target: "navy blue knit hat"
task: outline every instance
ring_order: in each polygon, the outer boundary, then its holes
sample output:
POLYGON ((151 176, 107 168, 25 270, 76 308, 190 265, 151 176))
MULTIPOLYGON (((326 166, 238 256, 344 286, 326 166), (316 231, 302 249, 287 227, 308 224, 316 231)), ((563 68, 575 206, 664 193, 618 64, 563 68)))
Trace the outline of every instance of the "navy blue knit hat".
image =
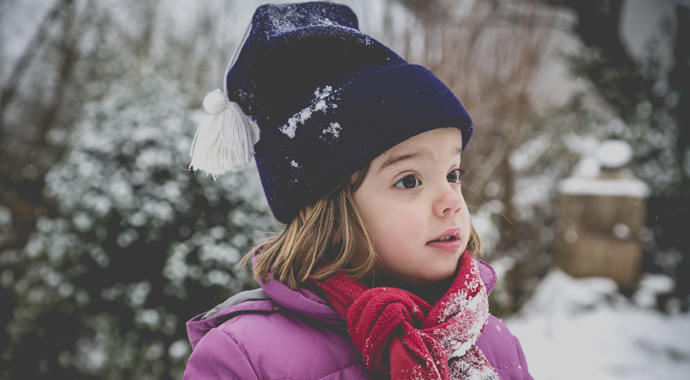
POLYGON ((200 126, 193 150, 192 167, 203 169, 214 175, 242 168, 251 158, 252 146, 267 200, 275 217, 283 223, 289 223, 305 207, 328 195, 353 173, 387 150, 411 137, 433 129, 452 127, 462 130, 464 149, 472 133, 471 119, 457 98, 432 72, 421 66, 410 64, 382 44, 359 31, 357 17, 348 6, 326 2, 264 5, 257 9, 243 44, 228 68, 224 93, 211 93, 203 103, 211 114, 207 124, 226 119, 244 128, 234 132, 224 132, 221 127, 200 126), (214 149, 225 149, 211 158, 195 159, 214 149), (209 133, 224 142, 208 143, 209 133), (233 110, 235 116, 221 115, 224 110, 233 110))

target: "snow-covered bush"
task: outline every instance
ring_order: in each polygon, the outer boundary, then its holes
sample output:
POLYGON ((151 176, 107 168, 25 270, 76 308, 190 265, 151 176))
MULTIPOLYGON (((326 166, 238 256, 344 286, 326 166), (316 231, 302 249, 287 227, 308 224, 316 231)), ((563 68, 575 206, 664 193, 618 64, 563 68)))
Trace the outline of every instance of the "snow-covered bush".
POLYGON ((189 146, 201 114, 188 110, 175 83, 151 73, 142 77, 126 79, 111 88, 104 100, 87 105, 84 115, 68 137, 68 149, 62 161, 55 164, 46 177, 45 196, 56 203, 57 214, 40 216, 36 230, 23 250, 6 251, 0 259, 4 267, 3 286, 15 293, 16 307, 8 328, 11 340, 5 357, 11 377, 38 378, 43 371, 54 378, 94 376, 101 378, 180 378, 190 350, 184 327, 186 320, 222 301, 227 296, 252 286, 249 274, 235 270, 235 265, 263 233, 276 228, 268 213, 256 170, 227 175, 217 180, 187 170, 189 146))

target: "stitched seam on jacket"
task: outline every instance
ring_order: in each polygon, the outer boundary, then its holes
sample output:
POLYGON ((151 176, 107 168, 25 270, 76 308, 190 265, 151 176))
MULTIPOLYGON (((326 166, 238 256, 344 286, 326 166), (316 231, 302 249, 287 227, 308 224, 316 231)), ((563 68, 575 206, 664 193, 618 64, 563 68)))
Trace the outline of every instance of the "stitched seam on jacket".
POLYGON ((328 376, 332 375, 336 373, 341 372, 349 368, 362 364, 363 363, 356 363, 348 365, 347 366, 337 370, 331 372, 323 375, 317 379, 322 379, 328 376))
POLYGON ((489 363, 493 368, 498 369, 507 369, 514 368, 520 366, 522 365, 520 364, 516 364, 503 367, 501 366, 494 365, 493 363, 489 362, 489 363))
MULTIPOLYGON (((273 311, 263 311, 259 312, 255 311, 250 311, 245 313, 240 311, 238 315, 234 316, 216 328, 221 331, 233 340, 238 347, 243 353, 247 359, 247 361, 251 366, 254 372, 258 379, 259 377, 253 364, 249 359, 248 355, 244 349, 231 334, 225 330, 230 324, 234 323, 242 317, 251 314, 264 314, 264 315, 278 311, 274 309, 273 311)), ((341 372, 351 367, 356 366, 363 363, 354 363, 328 373, 320 376, 316 379, 323 379, 323 378, 339 372, 341 372)), ((273 380, 292 380, 297 379, 292 377, 287 377, 283 378, 278 378, 273 380)))
POLYGON ((513 364, 506 366, 505 367, 496 365, 492 362, 487 359, 487 360, 492 367, 498 369, 508 369, 518 367, 520 367, 520 369, 524 369, 522 368, 521 357, 525 354, 521 355, 521 349, 517 347, 519 347, 519 341, 518 339, 514 337, 515 340, 514 347, 516 351, 518 358, 518 362, 517 364, 513 364))
MULTIPOLYGON (((257 379, 259 378, 258 374, 255 368, 246 351, 243 346, 241 346, 235 338, 228 332, 223 329, 223 330, 218 329, 220 331, 229 337, 237 346, 244 355, 247 362, 251 367, 257 379)), ((237 317, 239 318, 232 318, 234 319, 238 319, 243 315, 241 315, 237 317)))
POLYGON ((216 328, 224 331, 226 327, 240 319, 240 317, 251 314, 267 315, 276 312, 280 310, 275 309, 271 310, 244 310, 231 313, 235 315, 230 318, 217 327, 216 328))
POLYGON ((526 364, 525 365, 524 371, 527 371, 527 364, 526 359, 524 355, 524 351, 523 351, 521 346, 519 340, 517 340, 516 345, 518 347, 516 347, 518 355, 518 359, 521 364, 519 365, 520 369, 524 369, 522 367, 522 363, 526 364))
MULTIPOLYGON (((498 369, 506 369, 513 368, 521 366, 521 364, 519 361, 517 364, 513 364, 506 366, 499 366, 495 364, 487 359, 487 360, 492 367, 498 369)), ((518 362, 519 360, 519 352, 518 350, 518 362)))

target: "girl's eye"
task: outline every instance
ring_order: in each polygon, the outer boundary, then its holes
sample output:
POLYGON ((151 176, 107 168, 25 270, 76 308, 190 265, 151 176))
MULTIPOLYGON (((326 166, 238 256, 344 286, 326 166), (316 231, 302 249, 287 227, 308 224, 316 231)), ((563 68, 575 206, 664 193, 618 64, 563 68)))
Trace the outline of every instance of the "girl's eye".
POLYGON ((400 188, 410 189, 419 186, 421 183, 418 178, 413 175, 407 175, 397 182, 396 182, 394 186, 400 188))
POLYGON ((464 172, 463 170, 459 169, 455 169, 448 174, 447 177, 448 182, 455 183, 460 183, 461 177, 463 176, 464 172))

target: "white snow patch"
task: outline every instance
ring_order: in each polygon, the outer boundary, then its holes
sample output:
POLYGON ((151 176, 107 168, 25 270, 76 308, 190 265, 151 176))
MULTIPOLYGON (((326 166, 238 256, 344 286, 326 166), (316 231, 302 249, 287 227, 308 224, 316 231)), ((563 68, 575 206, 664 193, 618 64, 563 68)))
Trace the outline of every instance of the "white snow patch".
POLYGON ((288 119, 287 123, 279 128, 280 131, 291 139, 295 137, 298 125, 298 123, 304 125, 307 120, 310 119, 314 112, 322 112, 326 113, 329 108, 337 108, 337 105, 333 103, 329 104, 329 97, 335 93, 331 86, 326 86, 322 89, 318 87, 314 92, 314 98, 310 106, 303 109, 288 119))
POLYGON ((317 88, 314 93, 315 97, 318 99, 323 99, 329 96, 333 90, 331 86, 325 86, 322 91, 321 88, 317 88))
POLYGON ((598 161, 593 157, 586 157, 579 161, 576 165, 573 171, 573 177, 590 178, 595 178, 599 176, 600 172, 600 165, 598 161))
POLYGON ((316 111, 320 111, 325 110, 327 106, 325 101, 323 100, 321 100, 315 105, 314 110, 316 111))
POLYGON ((295 137, 297 126, 296 124, 298 120, 293 117, 288 120, 288 123, 280 128, 281 132, 288 136, 291 139, 295 137))
POLYGON ((296 12, 297 8, 295 4, 283 4, 285 5, 273 6, 275 7, 269 15, 269 19, 274 33, 278 34, 292 31, 309 26, 315 26, 319 25, 328 26, 337 26, 329 19, 327 14, 320 14, 319 12, 307 13, 296 12))
POLYGON ((560 181, 558 188, 560 192, 566 194, 591 195, 624 196, 646 198, 650 192, 649 187, 642 181, 636 178, 630 169, 623 168, 632 158, 632 149, 626 142, 615 140, 608 140, 600 144, 596 154, 582 158, 575 167, 573 171, 573 176, 560 181), (604 177, 601 168, 617 169, 614 176, 608 175, 604 177))
POLYGON ((633 296, 635 303, 643 307, 650 308, 654 308, 656 305, 656 298, 658 294, 670 293, 674 290, 675 286, 673 279, 666 275, 662 274, 645 274, 645 275, 640 282, 640 287, 633 296))
POLYGON ((302 110, 299 116, 299 122, 303 124, 304 124, 304 122, 310 118, 312 114, 312 110, 309 108, 302 110))
MULTIPOLYGON (((514 335, 520 339, 531 374, 536 379, 570 380, 581 379, 633 380, 637 379, 690 378, 690 314, 670 315, 646 308, 634 303, 617 293, 615 282, 602 278, 574 279, 559 270, 554 270, 540 283, 533 298, 525 307, 521 315, 505 320, 506 324, 514 335)), ((643 279, 641 291, 649 286, 668 289, 668 281, 655 276, 646 283, 643 279)))
POLYGON ((342 128, 339 123, 335 122, 329 124, 331 125, 327 128, 322 130, 323 135, 324 134, 328 133, 332 134, 334 138, 338 138, 340 132, 342 128))
POLYGON ((619 168, 629 163, 633 155, 633 151, 629 144, 619 140, 609 140, 602 142, 597 151, 597 156, 602 166, 610 168, 619 168))
POLYGON ((626 196, 640 198, 646 198, 650 193, 649 188, 643 181, 634 178, 601 179, 572 177, 562 180, 559 184, 559 191, 564 194, 593 195, 622 196, 626 196))

